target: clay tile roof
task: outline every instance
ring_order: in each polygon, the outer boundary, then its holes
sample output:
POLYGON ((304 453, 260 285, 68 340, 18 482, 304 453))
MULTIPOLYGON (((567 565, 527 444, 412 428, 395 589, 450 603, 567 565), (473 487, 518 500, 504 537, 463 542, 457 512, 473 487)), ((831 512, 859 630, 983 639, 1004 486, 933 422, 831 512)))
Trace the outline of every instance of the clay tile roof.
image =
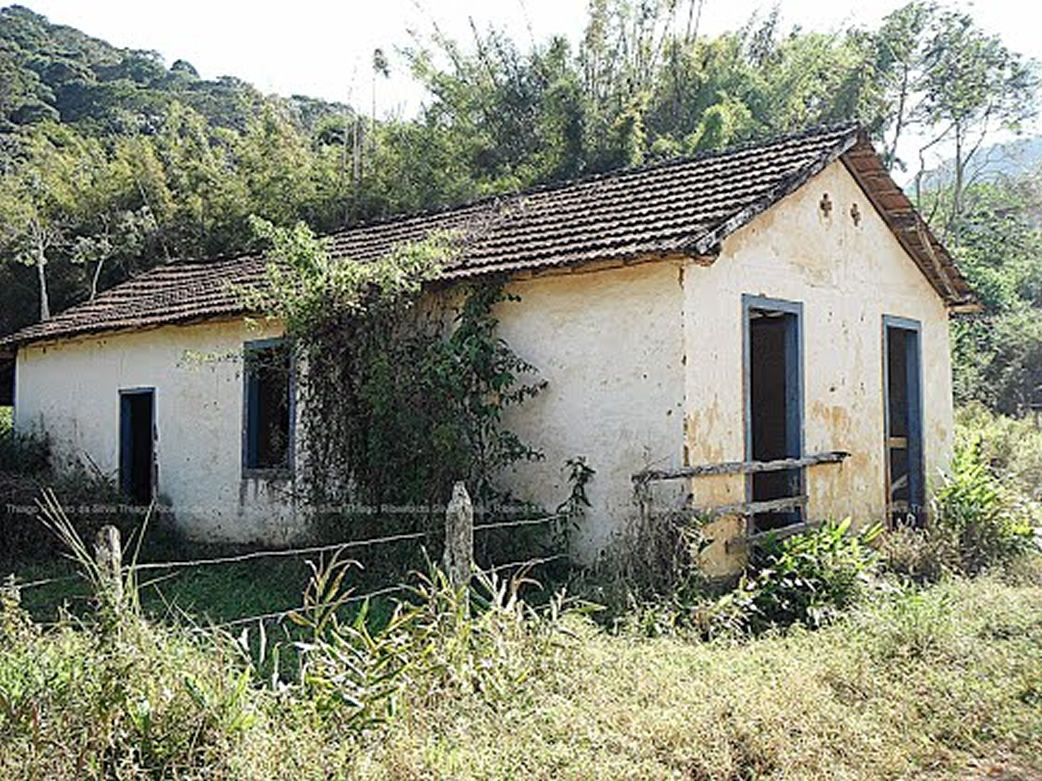
MULTIPOLYGON (((329 236, 333 256, 365 262, 385 255, 397 244, 421 239, 435 231, 451 231, 459 243, 458 251, 442 276, 452 279, 605 260, 619 260, 678 255, 711 257, 726 236, 796 189, 834 160, 842 158, 940 294, 953 306, 973 304, 972 292, 942 246, 937 242, 890 178, 860 128, 850 124, 818 129, 729 150, 638 168, 626 169, 438 211, 402 217, 344 230, 329 236)), ((266 262, 254 255, 203 262, 175 262, 154 268, 56 316, 0 340, 1 346, 114 329, 137 328, 241 313, 242 307, 232 285, 260 282, 266 262)))

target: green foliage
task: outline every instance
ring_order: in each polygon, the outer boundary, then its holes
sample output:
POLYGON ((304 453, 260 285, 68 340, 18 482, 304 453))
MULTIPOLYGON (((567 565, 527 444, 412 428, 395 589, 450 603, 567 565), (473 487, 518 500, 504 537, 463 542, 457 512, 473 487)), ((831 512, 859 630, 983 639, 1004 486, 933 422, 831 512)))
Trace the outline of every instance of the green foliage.
MULTIPOLYGON (((401 54, 429 98, 414 118, 363 117, 349 107, 297 96, 289 99, 266 96, 234 77, 207 81, 183 60, 167 68, 155 53, 116 48, 16 6, 0 11, 0 124, 4 132, 0 153, 0 209, 7 234, 0 259, 30 258, 33 267, 0 263, 0 333, 36 320, 44 307, 60 310, 160 261, 252 249, 256 238, 248 219, 253 213, 284 229, 302 220, 320 232, 405 211, 426 209, 649 160, 715 149, 824 122, 860 120, 882 144, 895 165, 898 142, 913 127, 925 134, 966 139, 964 162, 972 156, 971 132, 1016 124, 1034 102, 1032 69, 961 16, 915 1, 885 17, 877 29, 854 28, 830 35, 782 29, 777 12, 753 17, 740 29, 713 37, 699 34, 693 3, 686 28, 681 30, 675 3, 608 0, 591 4, 582 43, 575 51, 563 37, 524 46, 497 31, 477 31, 469 48, 434 31, 401 54)), ((394 67, 381 52, 374 55, 374 78, 394 67)), ((958 189, 959 216, 970 212, 964 185, 958 189)), ((948 230, 951 198, 944 196, 944 223, 948 230)))
POLYGON ((975 435, 957 443, 949 473, 944 476, 943 483, 933 502, 932 533, 950 542, 953 556, 951 565, 963 574, 974 575, 991 566, 1002 564, 1026 552, 1032 544, 1033 531, 1026 510, 1002 482, 996 477, 982 457, 981 436, 975 435))
POLYGON ((709 611, 707 618, 710 634, 723 629, 757 633, 776 627, 786 627, 796 623, 815 628, 835 619, 861 597, 877 563, 877 554, 871 544, 883 530, 877 524, 853 534, 849 518, 839 523, 828 522, 817 528, 778 540, 770 537, 753 551, 749 572, 743 575, 735 589, 721 598, 709 611))
POLYGON ((952 326, 954 374, 954 390, 957 401, 964 403, 977 401, 1004 415, 1026 416, 1034 406, 1042 403, 1042 322, 1039 308, 1025 306, 1013 311, 981 318, 954 322, 952 326))
POLYGON ((947 575, 976 575, 989 568, 1016 569, 1032 546, 1032 528, 1041 518, 1037 478, 1042 472, 1042 434, 1028 421, 993 415, 982 405, 976 404, 959 412, 954 458, 933 499, 931 517, 924 528, 901 528, 891 531, 882 538, 880 548, 885 569, 915 583, 936 583, 947 575))
MULTIPOLYGON (((572 590, 585 594, 605 608, 596 615, 597 621, 617 631, 632 630, 651 637, 676 633, 696 625, 702 607, 716 588, 705 576, 700 567, 700 555, 713 542, 702 533, 705 520, 683 512, 642 512, 623 529, 615 534, 594 564, 581 572, 573 573, 572 590)), ((650 509, 648 485, 639 486, 641 505, 650 509)))
POLYGON ((294 643, 300 657, 300 682, 322 716, 335 718, 350 729, 361 731, 392 717, 403 692, 406 674, 426 656, 426 636, 415 630, 416 610, 400 604, 388 620, 378 628, 371 627, 368 600, 350 621, 341 621, 339 613, 350 593, 344 586, 344 579, 355 562, 340 559, 336 555, 326 565, 313 567, 313 575, 305 591, 303 608, 290 614, 288 618, 304 630, 305 638, 294 643))
POLYGON ((1016 496, 1027 501, 1042 502, 1042 426, 1036 424, 1032 417, 1014 418, 990 412, 984 405, 977 403, 958 410, 956 414, 956 436, 958 441, 968 441, 979 437, 979 456, 989 467, 992 474, 1016 496))
POLYGON ((458 302, 435 293, 420 301, 424 283, 434 277, 451 250, 451 237, 437 237, 397 248, 389 257, 365 263, 332 262, 323 243, 302 225, 286 231, 258 221, 258 227, 272 246, 265 287, 245 292, 247 305, 285 324, 290 347, 302 367, 301 412, 303 450, 303 486, 315 506, 366 506, 376 513, 361 519, 334 513, 324 521, 335 534, 349 520, 354 534, 386 529, 385 513, 397 507, 418 508, 398 519, 415 528, 437 520, 454 481, 464 480, 480 505, 499 503, 505 498, 496 486, 496 476, 505 468, 517 462, 541 458, 541 454, 502 425, 504 412, 534 396, 544 383, 530 380, 535 369, 517 356, 497 334, 496 307, 518 300, 505 292, 502 281, 476 283, 465 288, 458 302), (308 373, 307 366, 322 366, 322 372, 308 373))
POLYGON ((957 258, 983 305, 982 314, 957 319, 952 322, 954 385, 956 400, 962 405, 975 400, 1000 413, 1019 416, 1026 414, 1034 403, 1042 403, 1042 321, 1042 235, 1035 216, 1041 199, 1037 176, 997 184, 979 183, 968 187, 965 195, 966 213, 960 221, 960 239, 957 258))
POLYGON ((251 224, 259 239, 267 243, 270 260, 266 268, 266 284, 245 292, 245 306, 283 323, 289 336, 300 339, 322 328, 333 312, 348 317, 378 317, 385 310, 409 309, 420 293, 422 284, 437 277, 441 269, 441 262, 451 252, 447 237, 434 235, 422 243, 397 246, 388 257, 365 263, 335 261, 329 256, 327 240, 317 237, 306 224, 299 222, 289 229, 281 229, 261 218, 251 216, 251 224))
POLYGON ((75 460, 69 463, 54 463, 48 439, 29 433, 19 433, 10 428, 0 427, 0 562, 42 560, 51 558, 61 549, 54 537, 40 525, 37 500, 42 490, 53 487, 67 503, 69 512, 79 533, 89 538, 103 525, 112 524, 127 531, 140 519, 139 508, 133 508, 120 494, 112 477, 99 473, 95 467, 75 460))
POLYGON ((399 704, 420 708, 459 696, 481 696, 491 702, 515 698, 531 677, 560 659, 567 637, 561 629, 569 614, 583 611, 557 595, 543 611, 532 609, 519 596, 527 581, 479 577, 476 591, 452 588, 438 571, 422 578, 386 621, 373 617, 366 602, 352 617, 344 619, 351 591, 344 580, 355 563, 335 557, 327 564, 314 566, 302 608, 289 614, 298 629, 293 644, 299 663, 287 673, 277 657, 285 642, 269 646, 262 636, 259 656, 252 653, 247 630, 237 639, 218 629, 166 627, 141 618, 135 555, 121 574, 122 598, 117 599, 114 581, 96 562, 62 508, 48 496, 46 522, 78 565, 100 610, 92 617, 76 622, 65 613, 46 632, 21 610, 17 588, 0 587, 0 637, 5 649, 0 666, 0 775, 9 775, 11 754, 46 778, 71 775, 183 777, 187 773, 241 775, 232 761, 249 762, 241 748, 275 729, 300 729, 302 742, 310 734, 357 746, 360 737, 396 715, 399 704), (265 664, 264 653, 275 653, 274 664, 265 664))
MULTIPOLYGON (((973 764, 1022 775, 1035 771, 1042 746, 1037 726, 1042 693, 1042 569, 1016 585, 992 577, 950 581, 918 591, 890 591, 813 633, 798 628, 741 642, 699 642, 688 635, 646 638, 602 632, 566 610, 510 607, 510 586, 464 598, 432 581, 404 605, 424 616, 413 625, 424 654, 398 681, 396 717, 362 726, 346 701, 319 708, 326 684, 306 688, 297 676, 263 677, 237 640, 219 630, 146 622, 129 615, 117 646, 105 646, 93 620, 35 624, 21 611, 11 590, 0 591, 0 777, 70 780, 88 777, 205 778, 335 778, 587 776, 593 767, 601 778, 662 777, 734 778, 775 775, 864 779, 925 775, 958 776, 973 764)), ((356 675, 356 640, 350 651, 323 668, 331 683, 356 675)), ((371 670, 393 651, 374 648, 364 665, 371 670)), ((382 633, 377 619, 364 629, 373 639, 382 633)))
POLYGON ((10 475, 20 474, 25 475, 43 471, 48 468, 50 452, 49 441, 44 437, 14 431, 12 423, 12 408, 5 408, 0 416, 0 472, 10 475))

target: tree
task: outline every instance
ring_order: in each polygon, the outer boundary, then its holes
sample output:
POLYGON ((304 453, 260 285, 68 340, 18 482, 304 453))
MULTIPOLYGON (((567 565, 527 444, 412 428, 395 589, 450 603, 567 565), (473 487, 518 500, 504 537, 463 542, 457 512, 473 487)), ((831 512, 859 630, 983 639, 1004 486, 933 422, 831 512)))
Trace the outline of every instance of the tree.
POLYGON ((22 138, 20 154, 0 182, 0 228, 5 258, 35 267, 37 275, 39 316, 41 320, 49 319, 51 311, 47 272, 50 253, 70 240, 70 231, 80 216, 82 194, 89 190, 92 166, 90 145, 68 128, 48 123, 22 138))
POLYGON ((1032 402, 1042 400, 1042 235, 1036 218, 1042 205, 1042 188, 1036 176, 1017 180, 974 184, 967 191, 975 209, 961 218, 959 230, 964 239, 956 250, 959 262, 982 302, 983 313, 956 321, 953 325, 955 395, 959 402, 978 400, 1005 414, 1024 414, 1032 402))
POLYGON ((884 111, 877 131, 882 142, 884 159, 889 167, 905 170, 907 163, 898 157, 899 143, 911 126, 921 118, 917 111, 917 98, 922 86, 922 66, 926 32, 937 14, 936 3, 915 0, 887 15, 879 28, 871 37, 874 56, 873 68, 879 85, 884 111))
POLYGON ((931 221, 946 241, 957 247, 962 239, 962 218, 965 212, 967 191, 976 178, 971 165, 985 142, 997 128, 1019 131, 1025 121, 1036 115, 1037 74, 1034 65, 1005 47, 998 37, 985 34, 966 13, 946 11, 938 15, 925 42, 922 64, 922 99, 915 112, 918 119, 930 129, 930 139, 920 150, 920 169, 915 181, 917 198, 923 203, 922 182, 926 167, 924 154, 936 145, 949 142, 954 149, 951 164, 952 184, 931 198, 931 221))

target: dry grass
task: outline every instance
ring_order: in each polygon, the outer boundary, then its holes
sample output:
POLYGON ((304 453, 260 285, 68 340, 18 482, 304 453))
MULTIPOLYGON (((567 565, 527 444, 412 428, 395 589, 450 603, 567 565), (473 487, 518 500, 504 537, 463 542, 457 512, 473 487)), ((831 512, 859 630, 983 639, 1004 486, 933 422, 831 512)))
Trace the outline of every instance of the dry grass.
POLYGON ((675 638, 640 640, 587 633, 566 666, 532 684, 506 708, 490 709, 477 700, 450 703, 436 710, 411 714, 356 756, 353 768, 359 777, 596 778, 913 778, 927 772, 958 777, 987 761, 1005 757, 1010 766, 1030 767, 1042 758, 1042 588, 1039 584, 1014 586, 991 579, 947 583, 921 593, 889 599, 819 632, 798 631, 737 646, 691 643, 675 638))
MULTIPOLYGON (((683 636, 652 639, 606 633, 574 614, 536 632, 483 628, 476 655, 452 654, 451 665, 466 665, 465 677, 414 680, 395 719, 360 735, 317 709, 304 691, 242 681, 248 667, 228 640, 135 621, 121 632, 116 648, 73 624, 46 630, 27 626, 0 628, 0 770, 2 778, 76 778, 97 776, 191 778, 707 778, 963 778, 1042 776, 1042 569, 1037 558, 1014 574, 948 581, 926 589, 886 594, 820 631, 795 630, 738 644, 704 643, 683 636), (499 667, 491 676, 482 673, 483 664, 499 667)), ((445 648, 454 648, 470 626, 454 622, 445 648)))

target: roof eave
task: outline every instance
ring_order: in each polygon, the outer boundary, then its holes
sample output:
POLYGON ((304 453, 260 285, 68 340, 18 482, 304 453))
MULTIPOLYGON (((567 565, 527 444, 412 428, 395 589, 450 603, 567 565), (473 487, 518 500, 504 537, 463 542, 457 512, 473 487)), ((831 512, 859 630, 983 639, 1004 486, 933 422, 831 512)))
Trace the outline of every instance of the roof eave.
POLYGON ((845 152, 840 159, 876 211, 917 266, 953 313, 970 313, 982 311, 982 307, 953 258, 890 175, 886 167, 865 134, 860 133, 856 144, 845 152))

